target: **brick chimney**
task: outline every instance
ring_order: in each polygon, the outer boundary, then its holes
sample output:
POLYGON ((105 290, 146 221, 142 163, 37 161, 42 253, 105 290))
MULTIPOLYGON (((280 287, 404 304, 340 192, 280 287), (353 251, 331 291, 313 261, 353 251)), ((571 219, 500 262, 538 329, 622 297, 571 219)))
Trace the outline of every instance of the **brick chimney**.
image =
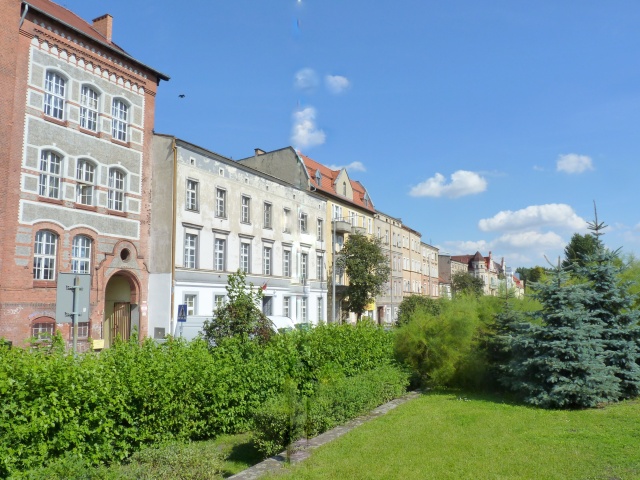
POLYGON ((95 30, 106 38, 107 42, 111 42, 112 38, 112 31, 113 19, 110 14, 105 14, 105 15, 98 17, 93 20, 93 26, 94 30, 95 30))

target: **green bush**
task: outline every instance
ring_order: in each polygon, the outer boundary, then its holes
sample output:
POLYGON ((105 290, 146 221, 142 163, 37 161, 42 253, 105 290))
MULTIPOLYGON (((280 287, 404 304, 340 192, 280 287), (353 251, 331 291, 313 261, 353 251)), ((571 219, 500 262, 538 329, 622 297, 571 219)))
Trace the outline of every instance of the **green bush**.
POLYGON ((273 455, 284 450, 287 445, 304 436, 313 437, 349 420, 363 414, 384 403, 400 396, 405 392, 408 384, 408 373, 396 366, 388 365, 351 377, 344 377, 320 384, 315 394, 311 397, 296 396, 293 390, 273 398, 258 410, 254 418, 255 441, 262 453, 266 455, 273 455))
POLYGON ((172 338, 160 345, 151 340, 120 342, 99 354, 89 353, 74 357, 57 348, 30 350, 0 347, 0 478, 45 465, 67 454, 76 455, 93 465, 121 462, 145 447, 173 440, 185 441, 212 438, 222 433, 245 431, 250 427, 253 413, 270 399, 282 393, 286 379, 290 379, 303 395, 312 396, 321 383, 362 373, 392 361, 393 334, 364 323, 355 327, 347 325, 320 326, 310 331, 296 331, 286 335, 277 335, 264 345, 229 338, 212 350, 204 340, 188 342, 172 338))

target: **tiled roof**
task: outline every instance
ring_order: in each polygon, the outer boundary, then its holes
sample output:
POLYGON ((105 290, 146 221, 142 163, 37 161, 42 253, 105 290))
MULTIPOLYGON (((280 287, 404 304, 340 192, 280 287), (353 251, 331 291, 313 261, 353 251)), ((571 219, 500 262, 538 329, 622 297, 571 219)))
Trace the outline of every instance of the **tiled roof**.
POLYGON ((92 25, 68 9, 49 0, 26 0, 25 2, 36 9, 83 33, 88 36, 121 52, 126 53, 125 51, 114 43, 109 41, 105 37, 92 27, 92 25))
MULTIPOLYGON (((320 190, 335 196, 342 197, 336 190, 335 185, 335 181, 341 170, 333 170, 324 165, 319 163, 298 151, 298 156, 302 159, 310 176, 311 185, 320 190), (315 176, 318 171, 321 173, 321 180, 319 185, 315 176)), ((365 203, 366 188, 358 181, 350 180, 351 185, 353 192, 353 198, 345 200, 367 210, 374 212, 375 210, 373 203, 369 197, 368 207, 365 203)))

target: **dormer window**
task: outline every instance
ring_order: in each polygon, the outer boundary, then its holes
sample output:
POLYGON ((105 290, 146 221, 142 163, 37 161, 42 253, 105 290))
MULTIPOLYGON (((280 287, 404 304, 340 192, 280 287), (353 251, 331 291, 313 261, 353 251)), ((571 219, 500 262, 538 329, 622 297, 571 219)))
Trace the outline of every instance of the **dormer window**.
POLYGON ((319 170, 316 170, 315 177, 316 182, 319 187, 321 184, 322 179, 322 175, 319 170))
POLYGON ((367 193, 365 193, 364 198, 364 203, 366 207, 369 207, 369 201, 370 203, 369 197, 367 193))

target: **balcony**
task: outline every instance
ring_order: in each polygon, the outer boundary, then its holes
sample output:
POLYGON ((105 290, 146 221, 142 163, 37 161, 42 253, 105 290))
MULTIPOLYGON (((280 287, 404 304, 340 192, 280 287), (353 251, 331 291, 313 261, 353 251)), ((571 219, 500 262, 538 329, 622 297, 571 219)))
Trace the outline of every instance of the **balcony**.
POLYGON ((363 227, 352 226, 351 229, 351 233, 356 234, 365 235, 366 231, 367 230, 363 227))
POLYGON ((335 220, 332 222, 336 234, 352 233, 351 232, 351 225, 349 222, 341 220, 335 220))

